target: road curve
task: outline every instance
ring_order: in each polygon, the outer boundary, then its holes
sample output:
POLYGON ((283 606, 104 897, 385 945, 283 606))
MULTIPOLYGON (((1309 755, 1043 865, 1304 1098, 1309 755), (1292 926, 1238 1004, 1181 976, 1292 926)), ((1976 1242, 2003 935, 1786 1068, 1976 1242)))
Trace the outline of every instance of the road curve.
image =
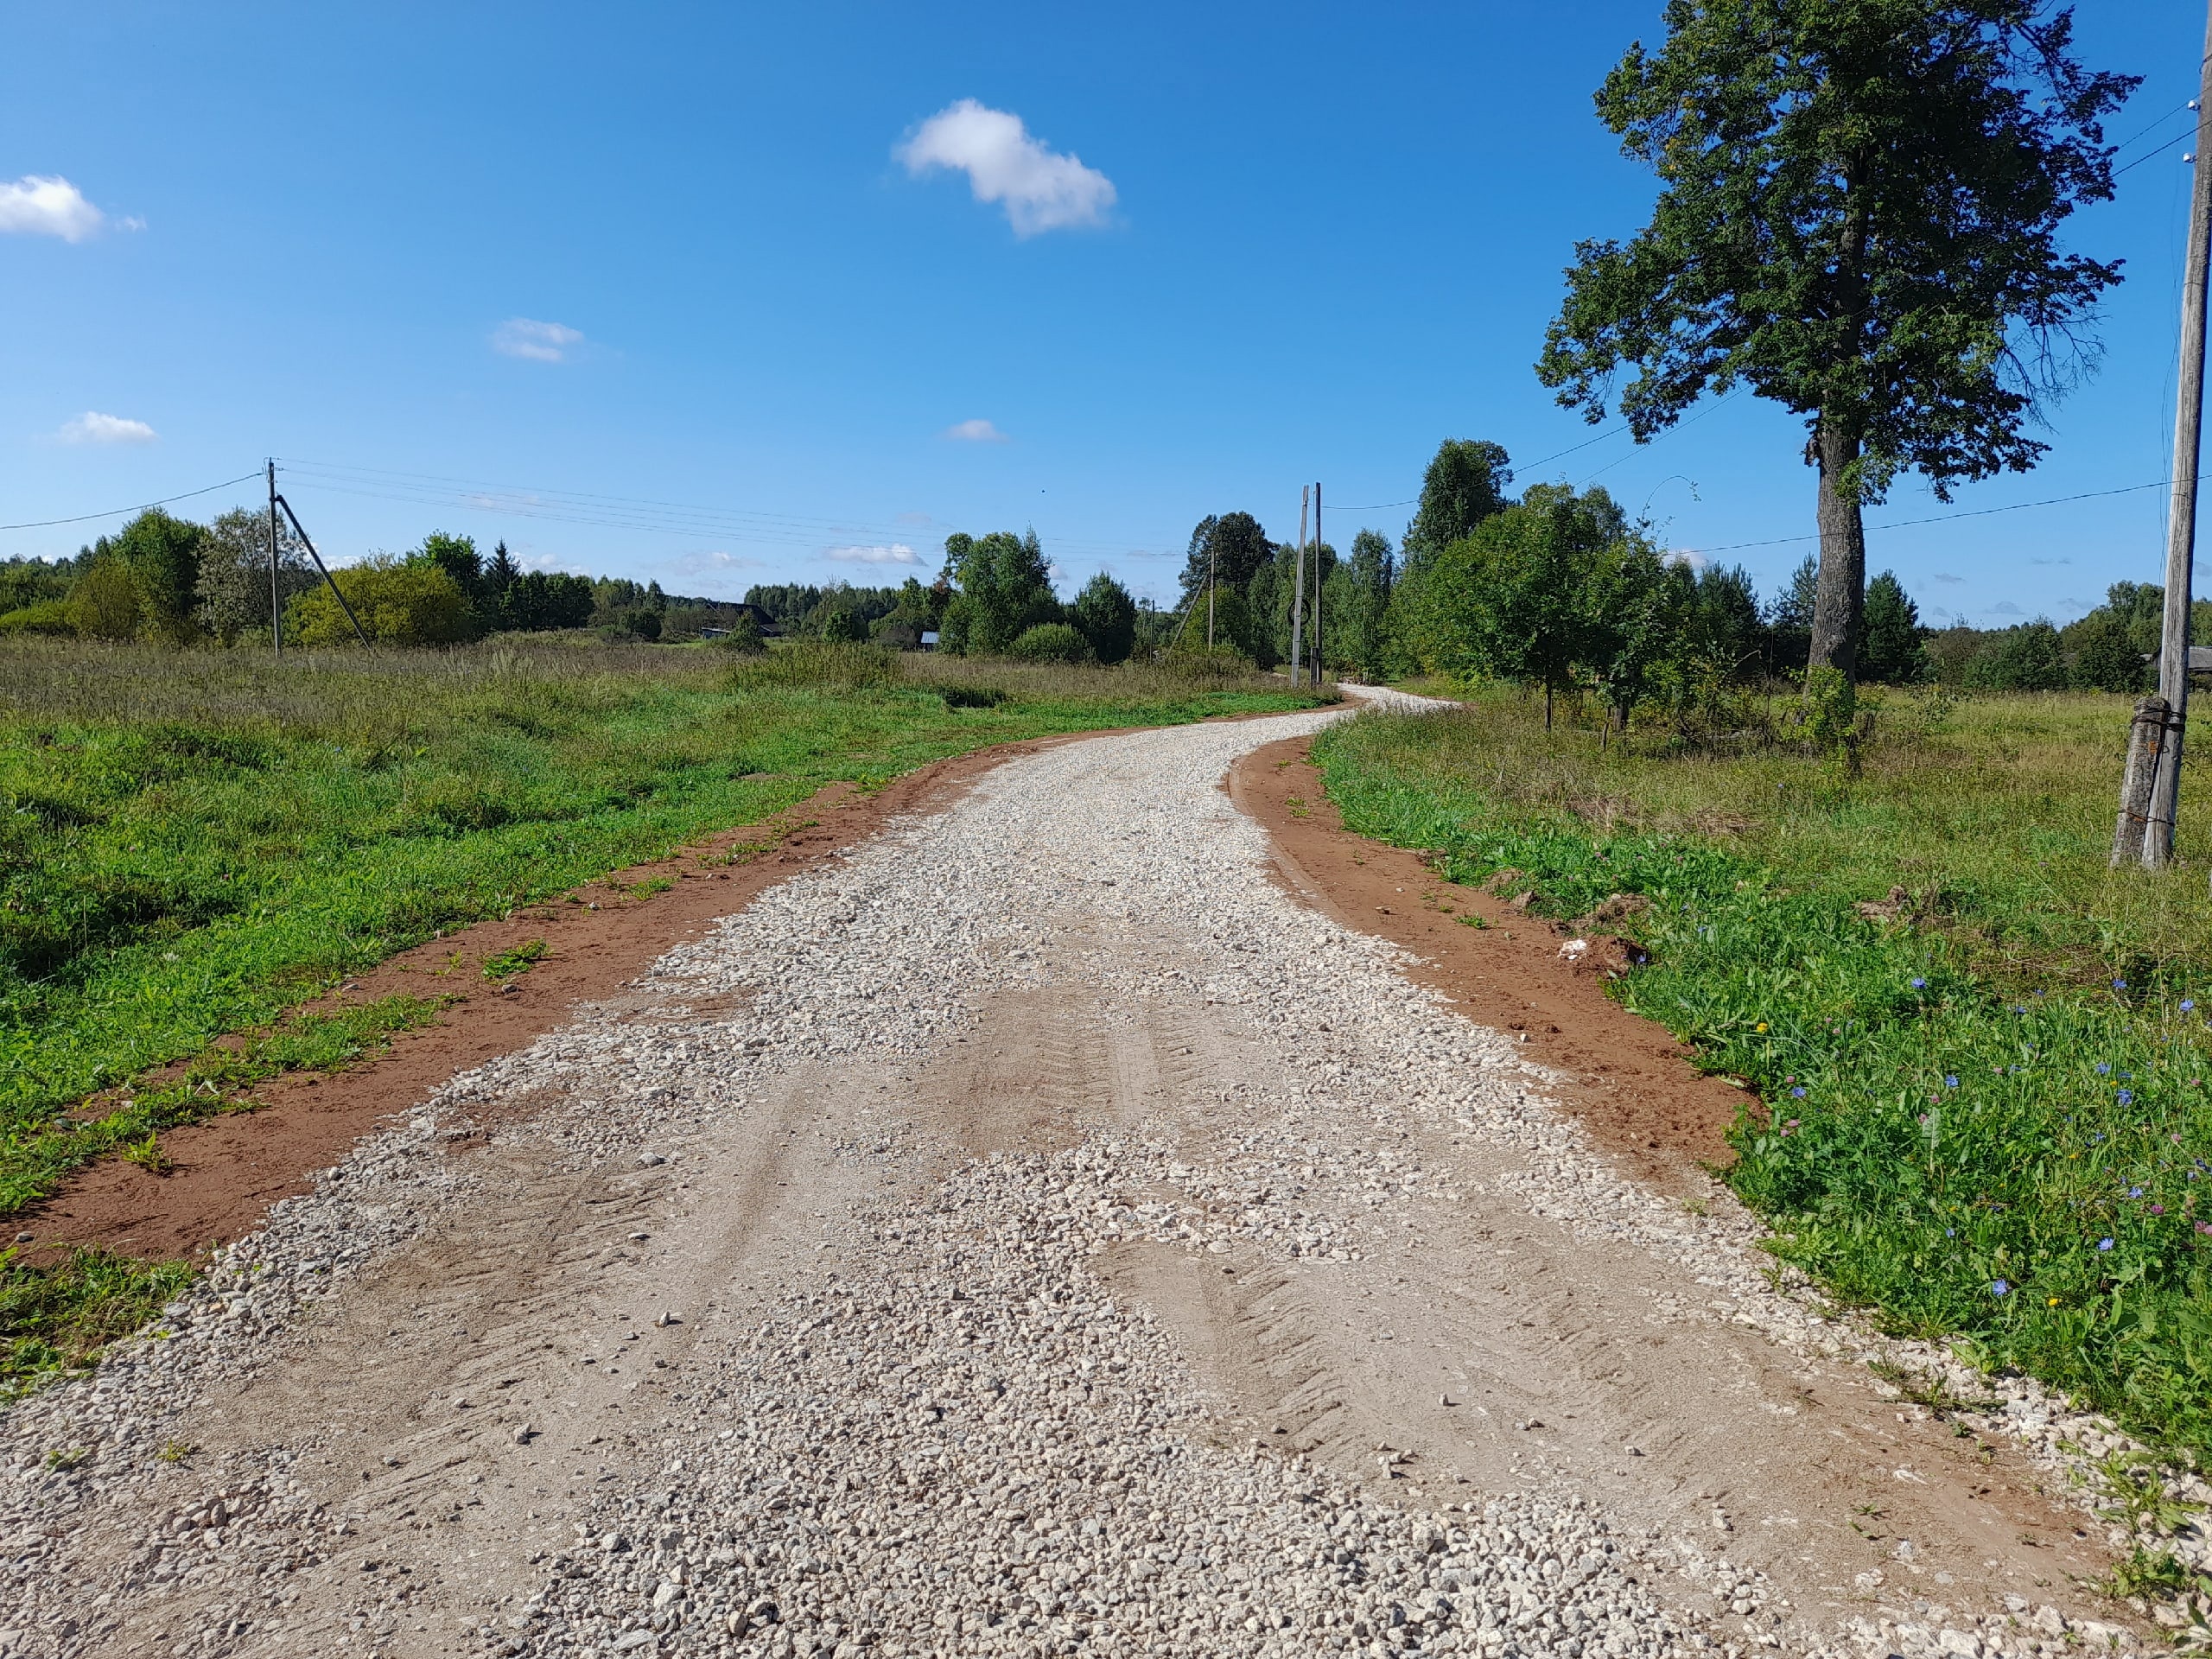
POLYGON ((3 1655, 1319 1654, 2037 1653, 2134 1638, 2063 1601, 2073 1522, 1993 1506, 1974 1484, 2018 1454, 1955 1439, 1874 1388, 1847 1334, 1761 1274, 1751 1224, 1721 1200, 1699 1216, 1635 1187, 1589 1150, 1507 1042, 1402 979, 1391 949, 1301 904, 1220 785, 1237 753, 1337 717, 1325 713, 1101 737, 1007 763, 960 799, 774 890, 533 1047, 459 1077, 273 1215, 143 1341, 0 1419, 3 1655))

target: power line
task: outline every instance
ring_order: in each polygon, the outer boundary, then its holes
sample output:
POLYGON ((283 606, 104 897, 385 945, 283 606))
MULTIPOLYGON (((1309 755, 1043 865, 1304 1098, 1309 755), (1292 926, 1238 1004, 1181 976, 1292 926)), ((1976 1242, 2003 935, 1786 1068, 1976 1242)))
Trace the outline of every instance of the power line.
MULTIPOLYGON (((2171 480, 2162 480, 2136 485, 2023 503, 1865 526, 1868 532, 1929 524, 2108 497, 2165 486, 2171 480)), ((1700 553, 1713 553, 1817 541, 1820 537, 1815 534, 1687 550, 1700 553)))
POLYGON ((28 530, 82 523, 146 511, 206 494, 257 478, 258 472, 159 500, 107 511, 51 520, 11 524, 0 524, 0 531, 28 530))

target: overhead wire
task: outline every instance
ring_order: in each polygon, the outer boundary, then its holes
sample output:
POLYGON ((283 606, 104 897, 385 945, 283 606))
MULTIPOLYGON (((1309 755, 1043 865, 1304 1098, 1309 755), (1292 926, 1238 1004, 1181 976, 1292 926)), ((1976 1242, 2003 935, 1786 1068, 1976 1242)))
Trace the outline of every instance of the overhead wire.
POLYGON ((261 477, 257 470, 241 477, 156 500, 111 510, 47 520, 0 525, 0 531, 17 531, 52 527, 87 522, 143 512, 207 494, 261 477))

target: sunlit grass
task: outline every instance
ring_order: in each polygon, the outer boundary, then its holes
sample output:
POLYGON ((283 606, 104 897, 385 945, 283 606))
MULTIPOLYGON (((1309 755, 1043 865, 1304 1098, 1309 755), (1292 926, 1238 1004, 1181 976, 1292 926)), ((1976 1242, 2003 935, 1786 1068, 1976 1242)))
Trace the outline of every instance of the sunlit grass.
MULTIPOLYGON (((1961 1339, 1981 1361, 2041 1376, 2149 1433, 2200 1452, 2212 1446, 2212 1205, 2199 1195, 2212 1175, 2212 1039, 2196 990, 2211 982, 2203 864, 2157 876, 2103 868, 2126 711, 2118 698, 1998 699, 1944 711, 1892 704, 1859 767, 1777 749, 1732 757, 1601 753, 1593 734, 1541 731, 1541 718, 1510 693, 1488 692, 1465 713, 1427 719, 1366 715, 1317 743, 1332 794, 1360 831, 1440 852, 1451 880, 1479 883, 1510 868, 1549 915, 1578 917, 1617 892, 1644 894, 1651 906, 1623 927, 1653 951, 1654 963, 1623 984, 1624 1001, 1693 1042, 1705 1064, 1754 1085, 1737 1130, 1732 1185, 1774 1224, 1773 1250, 1900 1332, 1961 1339), (1895 918, 1860 912, 1903 887, 1895 918)), ((2182 851, 2200 860, 2205 841, 2192 829, 2182 851)))

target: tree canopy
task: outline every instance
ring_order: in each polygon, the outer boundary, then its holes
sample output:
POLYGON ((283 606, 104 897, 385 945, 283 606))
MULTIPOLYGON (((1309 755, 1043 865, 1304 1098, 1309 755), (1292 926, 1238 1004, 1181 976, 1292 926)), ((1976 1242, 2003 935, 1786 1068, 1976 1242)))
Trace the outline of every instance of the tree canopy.
POLYGON ((2031 467, 2046 446, 2025 433, 2039 407, 2092 360, 2081 332, 2120 266, 2061 251, 2056 233, 2075 207, 2112 196, 2111 155, 2099 124, 2129 94, 2135 79, 2087 70, 2072 55, 2072 13, 2030 0, 1669 0, 1662 48, 1633 47, 1596 94, 1599 118, 1663 183, 1649 226, 1630 239, 1583 241, 1537 370, 1563 403, 1603 419, 1624 369, 1635 369, 1617 404, 1639 442, 1666 428, 1706 392, 1745 385, 1806 419, 1808 461, 1818 468, 1821 555, 1809 662, 1852 673, 1864 599, 1863 504, 1879 501, 1897 471, 1919 471, 1942 498, 1954 483, 2031 467))
POLYGON ((1419 504, 1403 538, 1408 560, 1423 559, 1468 534, 1483 520, 1511 505, 1506 490, 1514 479, 1504 447, 1484 440, 1443 440, 1426 470, 1419 504))

